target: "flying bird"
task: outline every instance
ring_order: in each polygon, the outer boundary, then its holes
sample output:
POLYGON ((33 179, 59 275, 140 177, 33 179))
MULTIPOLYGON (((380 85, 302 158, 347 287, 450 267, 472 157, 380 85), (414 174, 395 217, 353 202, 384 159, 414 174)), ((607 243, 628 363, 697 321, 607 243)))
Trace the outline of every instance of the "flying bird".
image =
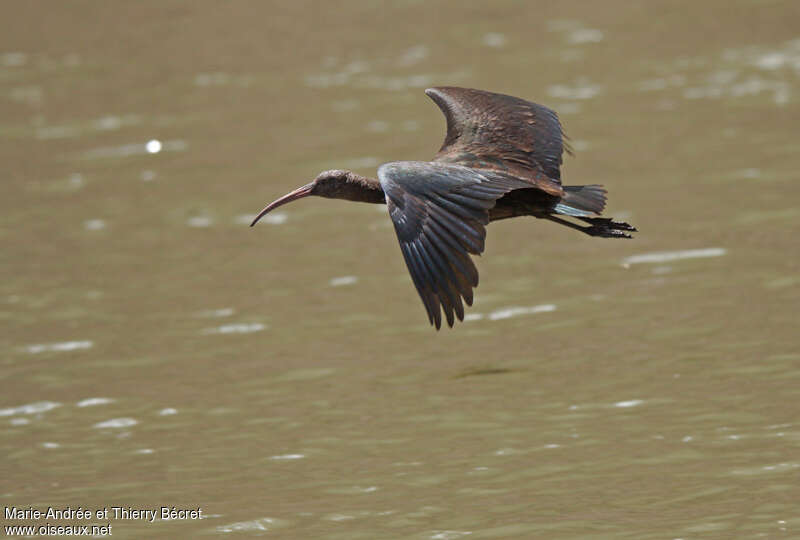
POLYGON ((387 205, 408 270, 425 307, 430 322, 438 330, 442 324, 442 313, 451 328, 456 318, 463 321, 465 304, 472 306, 473 288, 478 286, 478 272, 470 256, 483 253, 487 224, 492 221, 522 216, 546 219, 593 236, 608 238, 628 238, 636 229, 627 223, 600 216, 606 204, 606 190, 600 185, 562 186, 560 169, 563 151, 571 152, 565 141, 566 137, 556 113, 547 107, 515 97, 480 90, 454 87, 434 87, 424 91, 443 112, 447 122, 447 133, 442 146, 431 162, 407 161, 385 163, 378 168, 376 180, 344 170, 331 170, 320 173, 314 180, 267 205, 253 220, 251 227, 263 216, 279 206, 312 195, 330 198, 387 205), (564 218, 586 223, 579 224, 564 218))

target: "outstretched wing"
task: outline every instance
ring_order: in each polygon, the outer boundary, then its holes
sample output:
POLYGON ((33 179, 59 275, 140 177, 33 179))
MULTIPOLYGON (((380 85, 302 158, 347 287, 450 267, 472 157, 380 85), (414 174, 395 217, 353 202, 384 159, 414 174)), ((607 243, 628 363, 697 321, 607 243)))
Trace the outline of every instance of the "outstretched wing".
POLYGON ((447 123, 447 134, 444 142, 434 160, 462 164, 473 168, 492 169, 534 180, 542 174, 551 180, 536 186, 553 195, 560 196, 560 170, 565 136, 556 113, 549 108, 515 97, 472 89, 452 87, 434 87, 425 91, 444 113, 447 123))
POLYGON ((426 308, 430 322, 440 329, 442 307, 449 327, 454 325, 454 315, 461 321, 465 315, 462 300, 468 305, 472 304, 474 287, 478 286, 478 272, 469 254, 479 254, 484 250, 485 226, 489 221, 489 211, 503 195, 515 189, 532 188, 530 183, 496 171, 474 169, 460 165, 430 162, 395 162, 382 165, 378 170, 378 175, 406 264, 416 288, 426 308))

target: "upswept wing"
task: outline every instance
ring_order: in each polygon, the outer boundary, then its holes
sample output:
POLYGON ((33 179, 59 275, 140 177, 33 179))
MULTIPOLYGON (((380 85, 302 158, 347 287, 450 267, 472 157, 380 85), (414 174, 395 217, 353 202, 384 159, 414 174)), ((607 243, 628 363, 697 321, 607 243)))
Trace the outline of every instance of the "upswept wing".
POLYGON ((394 162, 382 165, 378 170, 378 175, 406 264, 416 288, 425 306, 430 321, 438 330, 441 325, 441 306, 449 326, 453 326, 455 317, 463 321, 464 311, 462 300, 468 305, 472 304, 474 287, 478 286, 478 272, 469 254, 479 254, 484 250, 485 226, 489 221, 489 211, 502 196, 512 190, 533 187, 529 182, 496 171, 475 169, 455 164, 428 162, 394 162))
POLYGON ((566 138, 556 113, 549 108, 515 97, 478 90, 454 87, 433 87, 425 91, 444 113, 447 123, 447 136, 434 161, 457 163, 475 168, 500 170, 513 175, 533 179, 539 188, 555 196, 561 196, 560 181, 560 169, 566 138), (550 182, 536 180, 545 175, 550 182))

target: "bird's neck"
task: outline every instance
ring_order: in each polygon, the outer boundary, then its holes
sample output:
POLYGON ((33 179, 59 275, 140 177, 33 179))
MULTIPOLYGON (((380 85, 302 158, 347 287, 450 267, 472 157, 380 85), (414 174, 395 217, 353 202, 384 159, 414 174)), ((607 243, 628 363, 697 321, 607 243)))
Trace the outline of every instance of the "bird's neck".
POLYGON ((379 204, 385 204, 385 197, 384 192, 379 181, 347 171, 345 182, 341 184, 333 198, 343 199, 352 201, 379 204))

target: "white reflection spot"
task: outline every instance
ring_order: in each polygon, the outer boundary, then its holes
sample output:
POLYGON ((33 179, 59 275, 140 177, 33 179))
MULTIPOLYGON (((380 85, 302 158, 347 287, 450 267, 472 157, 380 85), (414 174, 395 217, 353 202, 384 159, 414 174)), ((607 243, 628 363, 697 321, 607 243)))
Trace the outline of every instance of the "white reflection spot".
POLYGON ((36 354, 44 352, 53 351, 63 352, 64 351, 71 351, 81 349, 87 349, 93 347, 93 342, 88 340, 83 341, 74 341, 46 344, 36 344, 27 346, 26 349, 29 353, 36 354))
POLYGON ((173 408, 165 408, 159 411, 159 415, 164 416, 177 414, 177 409, 173 408))
POLYGON ((153 154, 160 152, 162 148, 162 143, 156 139, 152 139, 146 143, 145 147, 147 152, 153 154))
POLYGON ((212 223, 211 217, 203 216, 196 216, 189 218, 186 222, 188 226, 193 227, 200 228, 209 227, 212 223))
POLYGON ((203 333, 208 334, 226 334, 249 333, 261 331, 267 327, 263 324, 259 323, 252 323, 250 324, 230 324, 204 330, 203 333))
POLYGON ((334 287, 339 286, 353 285, 353 284, 357 283, 358 279, 356 276, 343 276, 339 277, 332 278, 329 282, 329 284, 334 287))
POLYGON ((301 459, 305 457, 305 455, 303 454, 286 454, 282 455, 279 455, 271 456, 270 459, 275 460, 292 460, 301 459))
POLYGON ((33 414, 46 412, 62 405, 59 403, 46 401, 42 401, 16 407, 0 409, 0 416, 11 416, 21 414, 33 414))
POLYGON ((737 172, 737 176, 741 178, 750 179, 756 179, 760 177, 761 173, 760 169, 756 168, 747 168, 741 170, 737 172))
POLYGON ((20 52, 9 52, 0 54, 0 64, 9 67, 14 67, 24 65, 27 61, 27 54, 20 52))
POLYGON ((568 37, 570 42, 575 44, 592 43, 602 41, 604 34, 601 30, 585 28, 582 28, 571 31, 568 37))
POLYGON ((78 407, 85 407, 101 405, 112 403, 115 401, 113 399, 109 398, 95 397, 97 398, 88 398, 80 401, 75 405, 78 407))
POLYGON ((76 189, 82 187, 85 183, 83 175, 79 173, 74 173, 69 176, 67 180, 68 184, 71 188, 76 189))
POLYGON ((633 264, 646 263, 658 263, 693 258, 715 257, 725 255, 728 251, 723 248, 708 248, 704 249, 687 250, 668 252, 660 252, 643 254, 626 257, 622 262, 623 267, 633 264))
POLYGON ((105 228, 106 224, 104 220, 100 219, 89 219, 84 222, 84 228, 87 230, 101 230, 105 228))
POLYGON ((276 520, 272 518, 266 517, 264 518, 242 522, 238 522, 227 525, 218 526, 216 531, 223 533, 257 531, 267 531, 275 524, 276 520))
POLYGON ((138 421, 132 418, 115 418, 102 422, 96 423, 93 427, 101 429, 110 428, 123 428, 132 426, 138 424, 138 421))
POLYGON ((483 41, 484 45, 495 48, 499 48, 504 46, 507 42, 507 38, 501 33, 494 32, 490 32, 483 36, 483 41))
POLYGON ((431 540, 454 540, 458 538, 472 534, 471 531, 465 531, 445 530, 443 531, 435 531, 430 537, 431 540))
POLYGON ((550 85, 547 90, 549 95, 559 98, 568 99, 579 99, 577 100, 591 99, 600 93, 601 89, 600 85, 592 84, 585 81, 579 81, 573 86, 562 84, 550 85))
POLYGON ((204 310, 197 313, 197 316, 202 317, 227 317, 232 315, 236 312, 233 308, 222 308, 216 309, 204 310))
POLYGON ((429 53, 429 49, 424 45, 418 45, 410 48, 406 51, 403 54, 400 58, 398 63, 402 66, 410 66, 418 63, 428 57, 429 53))
POLYGON ((44 448, 48 449, 52 449, 59 448, 61 445, 59 443, 51 442, 43 442, 41 446, 44 448))
POLYGON ((774 70, 783 67, 788 60, 788 56, 779 51, 767 53, 759 57, 755 62, 758 67, 767 70, 774 70))
POLYGON ((417 131, 419 128, 419 122, 418 122, 414 120, 407 120, 402 123, 402 126, 404 130, 409 131, 417 131))
POLYGON ((614 404, 615 407, 624 408, 634 407, 640 405, 645 402, 643 400, 635 399, 634 400, 622 401, 618 402, 614 404))
MULTIPOLYGON (((275 225, 279 225, 285 223, 288 218, 288 214, 284 212, 275 212, 266 215, 258 222, 265 223, 275 225)), ((252 221, 252 217, 248 220, 248 224, 252 221)))
POLYGON ((326 518, 332 521, 343 521, 355 519, 355 516, 342 514, 334 514, 326 518))
POLYGON ((388 122, 380 120, 375 120, 368 123, 366 127, 368 131, 379 133, 385 132, 389 130, 390 126, 388 122))
POLYGON ((556 306, 552 304, 546 304, 542 305, 538 305, 529 307, 513 307, 496 310, 489 314, 489 320, 497 320, 509 318, 516 316, 523 315, 554 311, 556 310, 556 306))

